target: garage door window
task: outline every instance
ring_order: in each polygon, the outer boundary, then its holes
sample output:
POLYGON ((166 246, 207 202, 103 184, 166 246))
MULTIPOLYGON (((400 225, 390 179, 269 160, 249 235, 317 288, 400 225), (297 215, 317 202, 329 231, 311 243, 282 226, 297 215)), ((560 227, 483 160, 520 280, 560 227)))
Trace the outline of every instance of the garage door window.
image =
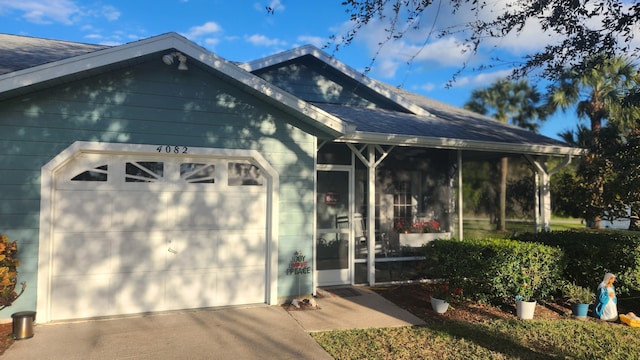
POLYGON ((164 174, 164 162, 126 162, 126 169, 125 182, 156 182, 162 179, 164 174))
POLYGON ((185 181, 189 183, 208 183, 212 184, 215 183, 215 167, 213 164, 197 163, 184 163, 180 165, 180 178, 185 181))
POLYGON ((106 182, 108 179, 108 165, 102 165, 90 170, 85 171, 73 177, 70 181, 95 181, 106 182))
POLYGON ((252 164, 246 163, 238 163, 230 162, 228 165, 228 186, 259 186, 263 185, 263 176, 260 169, 256 166, 252 164))

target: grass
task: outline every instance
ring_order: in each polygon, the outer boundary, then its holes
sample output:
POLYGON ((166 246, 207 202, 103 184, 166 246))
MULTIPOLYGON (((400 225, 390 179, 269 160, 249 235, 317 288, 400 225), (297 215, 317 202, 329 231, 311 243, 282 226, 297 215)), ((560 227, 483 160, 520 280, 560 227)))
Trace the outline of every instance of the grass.
POLYGON ((493 320, 480 323, 462 322, 433 323, 419 327, 390 328, 323 332, 310 334, 334 359, 559 359, 628 359, 637 358, 640 347, 640 328, 633 328, 599 321, 561 320, 534 320, 525 321, 519 320, 493 320))
MULTIPOLYGON (((456 321, 430 322, 426 326, 412 327, 348 330, 312 333, 312 337, 335 359, 520 359, 527 360, 550 359, 640 359, 640 329, 591 319, 584 321, 568 318, 561 320, 535 319, 531 320, 496 319, 479 322, 456 321)), ((533 222, 507 221, 508 232, 504 234, 496 233, 494 225, 485 220, 465 220, 465 238, 502 236, 517 232, 532 231, 533 222)), ((584 227, 580 220, 566 219, 552 220, 552 230, 557 231, 584 227)))
MULTIPOLYGON (((488 219, 470 220, 465 219, 463 223, 464 237, 467 239, 472 239, 494 237, 503 237, 508 236, 514 233, 533 232, 534 230, 534 225, 532 221, 520 220, 506 220, 506 226, 507 230, 501 233, 496 230, 496 224, 489 223, 488 219)), ((584 226, 579 219, 553 219, 551 222, 551 231, 560 231, 574 229, 583 229, 584 226)))

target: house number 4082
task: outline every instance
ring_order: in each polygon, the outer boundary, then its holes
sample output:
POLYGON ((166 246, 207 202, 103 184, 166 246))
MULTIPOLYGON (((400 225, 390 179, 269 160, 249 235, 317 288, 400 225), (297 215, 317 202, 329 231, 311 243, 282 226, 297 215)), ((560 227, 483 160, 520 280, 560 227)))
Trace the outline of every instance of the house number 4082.
POLYGON ((169 153, 178 154, 187 154, 188 152, 188 147, 186 146, 180 146, 174 145, 176 146, 168 145, 161 145, 156 148, 157 152, 171 154, 169 153))

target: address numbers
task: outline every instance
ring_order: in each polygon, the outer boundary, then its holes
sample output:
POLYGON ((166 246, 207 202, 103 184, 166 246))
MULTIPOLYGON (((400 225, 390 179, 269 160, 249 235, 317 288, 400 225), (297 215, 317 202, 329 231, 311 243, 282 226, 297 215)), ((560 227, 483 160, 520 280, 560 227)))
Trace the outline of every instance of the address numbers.
POLYGON ((161 145, 156 148, 157 153, 176 154, 187 154, 188 152, 188 148, 187 146, 177 145, 161 145))

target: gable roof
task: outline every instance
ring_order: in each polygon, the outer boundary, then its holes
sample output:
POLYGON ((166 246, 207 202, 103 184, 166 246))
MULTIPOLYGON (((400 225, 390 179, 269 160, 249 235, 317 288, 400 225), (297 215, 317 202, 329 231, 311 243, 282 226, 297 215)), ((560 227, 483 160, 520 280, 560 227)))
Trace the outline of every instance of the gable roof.
POLYGON ((248 71, 253 72, 306 56, 310 55, 339 71, 346 76, 354 80, 395 103, 409 112, 420 115, 430 115, 426 110, 400 96, 386 87, 382 86, 376 81, 365 76, 360 72, 330 56, 326 53, 311 45, 305 45, 300 47, 279 53, 271 56, 256 60, 243 64, 238 65, 248 71))
POLYGON ((0 100, 59 82, 65 81, 139 63, 158 53, 177 50, 191 59, 242 87, 252 94, 280 109, 324 131, 338 141, 489 151, 539 155, 580 155, 584 150, 571 147, 562 142, 459 108, 371 79, 313 46, 308 45, 244 64, 235 64, 212 53, 175 33, 168 33, 138 41, 113 47, 0 34, 0 100), (296 61, 306 56, 311 56, 338 72, 340 77, 367 89, 395 105, 392 110, 352 106, 340 103, 332 103, 309 99, 294 90, 285 91, 271 83, 253 74, 265 69, 296 61))
MULTIPOLYGON (((8 66, 9 72, 0 75, 0 99, 26 93, 40 87, 49 86, 53 83, 68 81, 69 78, 78 78, 145 61, 146 57, 163 52, 179 51, 192 61, 196 61, 268 103, 322 130, 335 137, 340 136, 348 130, 348 126, 338 118, 278 88, 242 69, 233 63, 214 54, 175 33, 169 33, 113 47, 92 47, 85 44, 62 42, 51 40, 22 37, 10 37, 13 45, 11 52, 25 59, 31 59, 27 64, 8 66)), ((4 54, 0 50, 0 63, 4 63, 9 54, 4 54)))
POLYGON ((0 75, 68 58, 108 48, 110 46, 88 44, 64 41, 21 36, 6 34, 0 34, 0 75))
POLYGON ((311 45, 301 47, 241 65, 242 67, 259 75, 270 68, 274 68, 293 61, 302 61, 303 57, 311 55, 315 57, 326 65, 343 73, 345 79, 357 81, 360 85, 365 86, 384 96, 407 111, 405 112, 319 101, 317 97, 312 98, 292 87, 295 95, 338 117, 356 129, 346 134, 338 140, 349 142, 361 142, 394 145, 404 145, 482 151, 491 151, 522 154, 571 155, 579 155, 583 153, 582 149, 572 147, 565 143, 509 124, 502 123, 492 118, 419 95, 383 82, 368 78, 360 73, 311 45))

